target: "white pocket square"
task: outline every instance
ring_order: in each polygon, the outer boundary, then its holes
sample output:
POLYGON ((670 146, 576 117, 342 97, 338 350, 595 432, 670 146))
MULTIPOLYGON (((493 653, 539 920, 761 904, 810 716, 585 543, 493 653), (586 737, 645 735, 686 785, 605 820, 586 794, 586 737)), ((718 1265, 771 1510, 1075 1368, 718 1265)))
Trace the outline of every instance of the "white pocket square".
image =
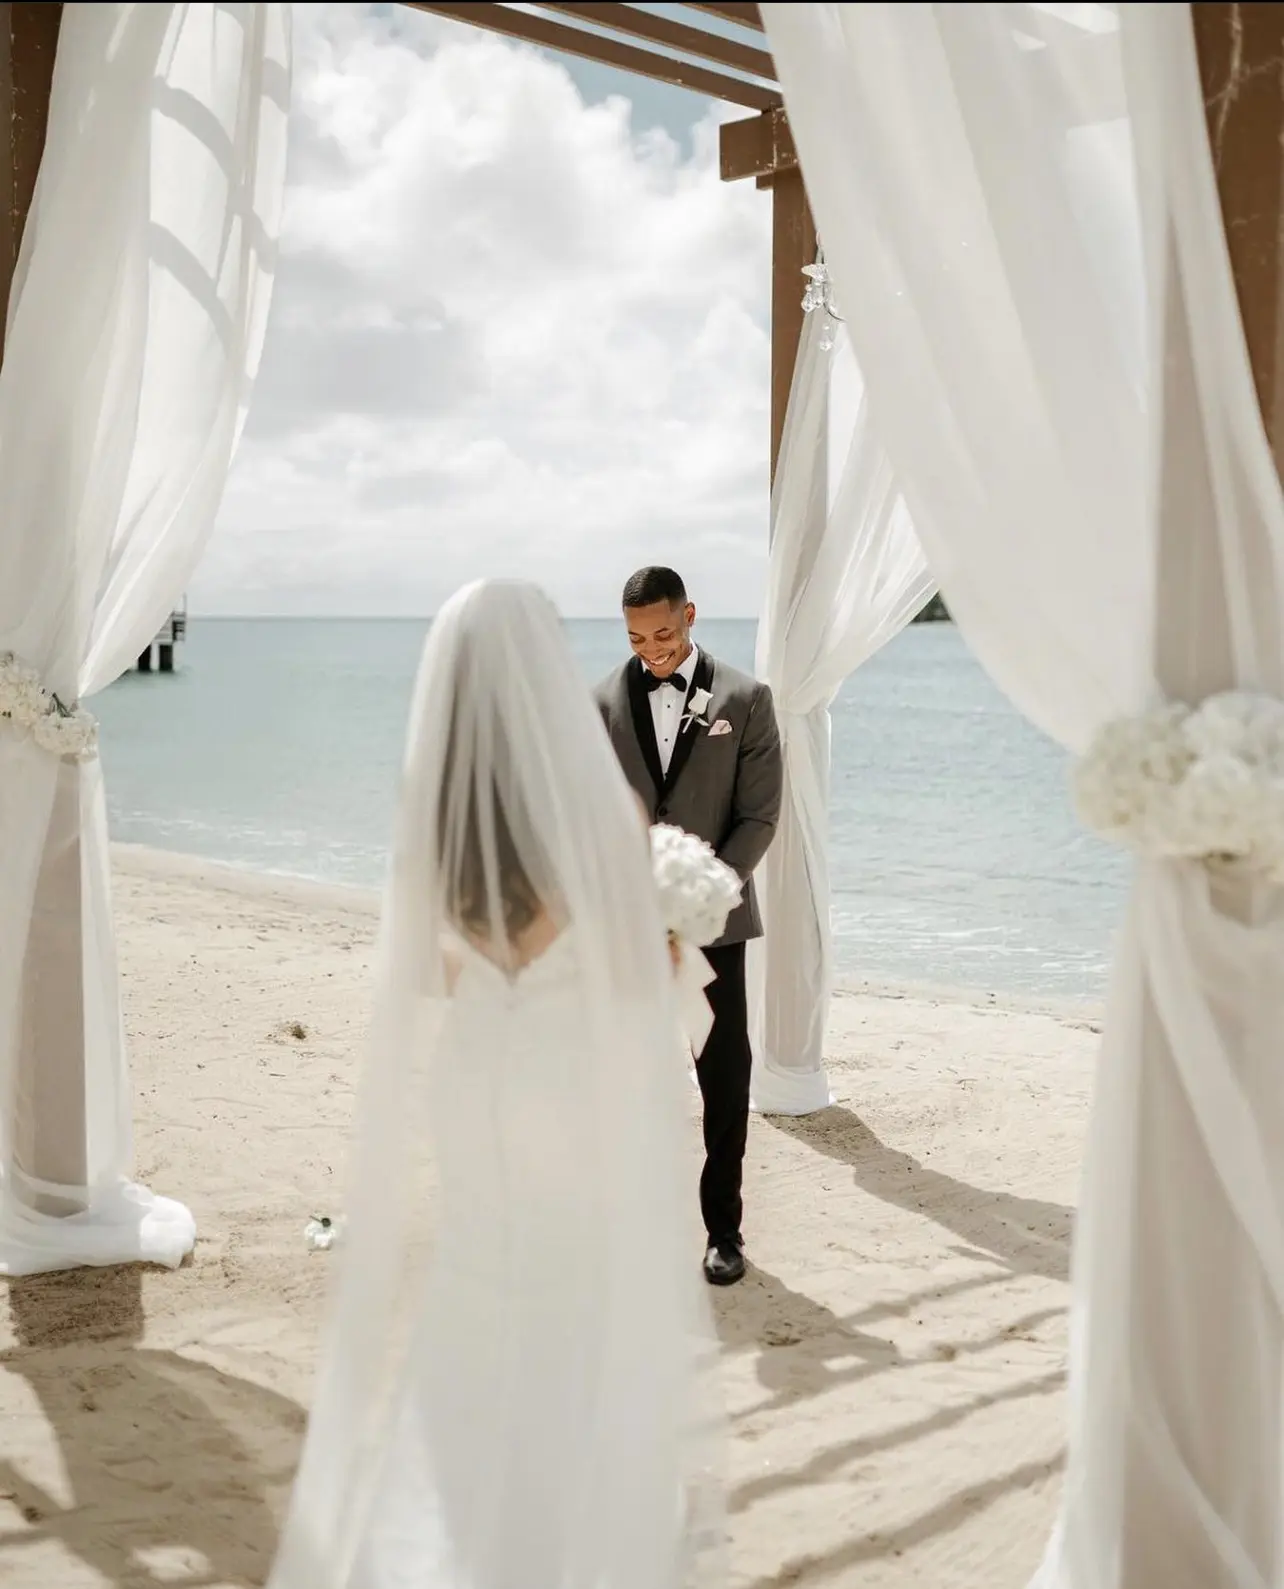
POLYGON ((725 719, 719 719, 712 724, 708 731, 709 737, 716 737, 731 734, 733 731, 731 723, 725 719))

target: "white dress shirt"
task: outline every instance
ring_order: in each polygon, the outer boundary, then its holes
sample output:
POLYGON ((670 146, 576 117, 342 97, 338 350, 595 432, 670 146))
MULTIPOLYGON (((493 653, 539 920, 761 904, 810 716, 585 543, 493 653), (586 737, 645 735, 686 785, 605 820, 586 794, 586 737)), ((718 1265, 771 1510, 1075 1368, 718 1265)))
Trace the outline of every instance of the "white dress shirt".
POLYGON ((662 772, 667 776, 684 714, 685 697, 689 694, 699 655, 697 648, 693 645, 691 652, 671 677, 682 682, 679 690, 665 684, 650 693, 650 704, 662 772))

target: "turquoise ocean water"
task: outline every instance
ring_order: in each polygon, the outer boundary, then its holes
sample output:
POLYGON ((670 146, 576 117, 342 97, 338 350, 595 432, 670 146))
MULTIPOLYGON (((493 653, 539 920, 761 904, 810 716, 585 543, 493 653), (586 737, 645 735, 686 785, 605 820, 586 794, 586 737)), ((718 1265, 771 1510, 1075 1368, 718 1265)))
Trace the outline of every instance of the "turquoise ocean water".
MULTIPOLYGON (((1125 893, 1123 860, 1077 827, 1069 809, 1065 756, 1014 712, 971 659, 953 625, 912 627, 849 680, 834 707, 831 837, 838 969, 845 977, 895 983, 928 983, 1041 998, 1097 998, 1103 990, 1110 940, 1125 893)), ((175 676, 128 674, 98 699, 113 837, 257 869, 368 886, 381 882, 409 696, 426 624, 399 620, 193 620, 175 676)), ((587 619, 568 626, 587 680, 604 674, 623 655, 619 622, 587 619)), ((697 636, 714 654, 750 670, 755 635, 752 622, 704 620, 697 636)))

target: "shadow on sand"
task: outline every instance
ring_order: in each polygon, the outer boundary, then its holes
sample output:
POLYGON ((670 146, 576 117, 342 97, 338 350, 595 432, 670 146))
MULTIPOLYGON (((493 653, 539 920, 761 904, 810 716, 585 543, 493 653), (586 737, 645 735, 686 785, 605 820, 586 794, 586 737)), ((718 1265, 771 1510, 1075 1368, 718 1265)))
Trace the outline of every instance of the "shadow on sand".
MULTIPOLYGON (((751 1264, 743 1285, 713 1297, 722 1346, 729 1352, 754 1354, 754 1373, 769 1397, 746 1414, 754 1419, 827 1391, 910 1366, 894 1342, 876 1333, 882 1323, 911 1314, 922 1305, 1031 1276, 1062 1283, 1067 1280, 1073 1211, 1061 1205, 978 1188, 927 1166, 910 1155, 888 1146, 851 1110, 835 1106, 804 1118, 772 1118, 769 1125, 853 1172, 856 1187, 872 1197, 933 1222, 957 1237, 968 1256, 986 1265, 986 1272, 931 1283, 912 1293, 873 1302, 845 1317, 811 1297, 791 1290, 777 1277, 751 1264)), ((757 1473, 733 1487, 727 1501, 734 1516, 801 1486, 840 1482, 873 1456, 962 1426, 987 1408, 1055 1396, 1063 1389, 1065 1374, 1059 1366, 920 1411, 890 1427, 876 1427, 814 1450, 799 1465, 757 1473)), ((754 1582, 751 1589, 783 1589, 783 1585, 845 1583, 869 1566, 904 1553, 952 1530, 1011 1492, 1042 1485, 1060 1470, 1061 1457, 988 1473, 894 1528, 851 1538, 831 1550, 798 1556, 754 1582)), ((1031 1310, 982 1338, 935 1344, 943 1362, 981 1355, 1036 1330, 1064 1310, 1051 1304, 1031 1310)))
POLYGON ((772 1117, 769 1124, 826 1157, 853 1169, 856 1186, 869 1195, 927 1219, 953 1232, 971 1248, 996 1260, 1015 1274, 1032 1274, 1063 1282, 1068 1279, 1073 1210, 1062 1205, 983 1190, 923 1165, 909 1154, 886 1146, 852 1110, 836 1106, 800 1118, 772 1117))
POLYGON ((164 1583, 258 1589, 267 1576, 279 1528, 267 1497, 276 1490, 278 1503, 293 1474, 306 1417, 299 1405, 269 1390, 171 1352, 145 1349, 141 1268, 135 1266, 42 1276, 8 1282, 5 1292, 17 1345, 0 1354, 0 1368, 24 1380, 52 1434, 65 1481, 54 1496, 6 1455, 0 1455, 0 1496, 18 1510, 27 1526, 0 1532, 0 1582, 21 1581, 21 1560, 52 1540, 116 1589, 145 1589, 164 1583))

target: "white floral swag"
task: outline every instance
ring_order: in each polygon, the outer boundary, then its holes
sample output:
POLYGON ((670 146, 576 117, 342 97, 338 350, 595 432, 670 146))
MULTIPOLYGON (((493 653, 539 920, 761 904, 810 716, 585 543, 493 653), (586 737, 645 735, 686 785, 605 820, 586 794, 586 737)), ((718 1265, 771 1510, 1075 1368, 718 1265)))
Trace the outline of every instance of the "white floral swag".
POLYGON ((1162 705, 1140 716, 1108 723, 1100 730, 1074 772, 1074 797, 1080 820, 1100 834, 1148 856, 1239 863, 1277 883, 1284 882, 1284 703, 1256 693, 1233 691, 1212 696, 1194 709, 1180 703, 1162 705))
POLYGON ((65 705, 56 694, 44 688, 38 671, 11 652, 0 653, 0 722, 30 736, 41 749, 62 758, 85 759, 96 754, 98 725, 95 719, 81 707, 65 705))
POLYGON ((667 931, 683 943, 702 949, 715 942, 725 930, 727 919, 741 897, 742 883, 734 871, 719 860, 709 845, 681 829, 668 825, 655 825, 650 830, 653 875, 659 896, 662 916, 667 931))

